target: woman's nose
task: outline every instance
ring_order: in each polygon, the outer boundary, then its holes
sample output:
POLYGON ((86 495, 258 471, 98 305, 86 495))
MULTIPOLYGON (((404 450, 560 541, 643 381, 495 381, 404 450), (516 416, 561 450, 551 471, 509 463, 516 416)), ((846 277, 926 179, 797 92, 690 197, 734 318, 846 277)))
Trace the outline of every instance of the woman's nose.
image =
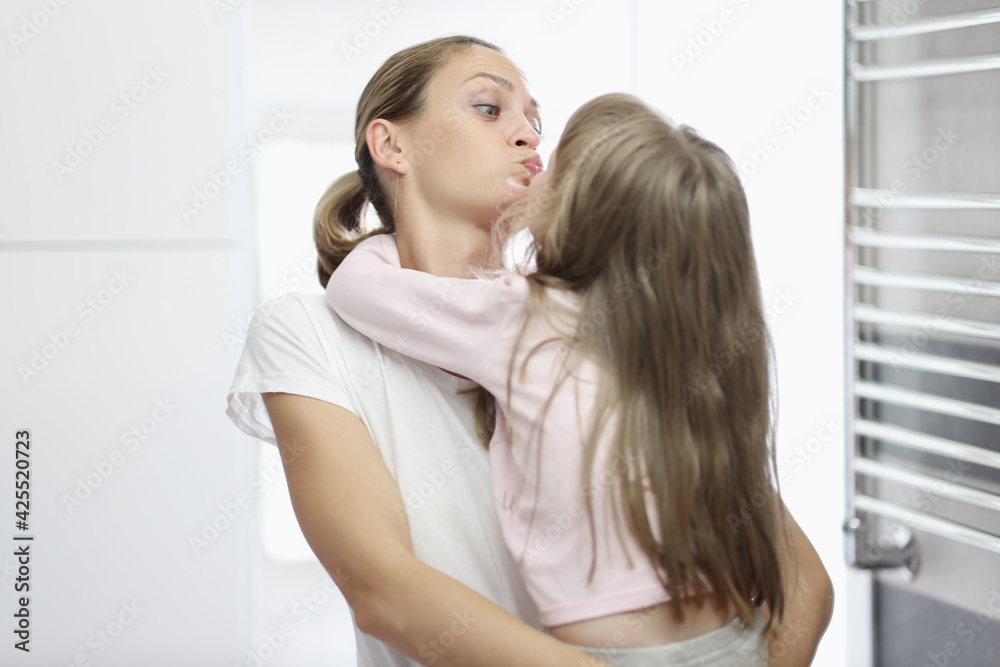
POLYGON ((535 128, 527 118, 522 116, 518 126, 511 138, 516 146, 535 148, 540 144, 540 137, 535 128))

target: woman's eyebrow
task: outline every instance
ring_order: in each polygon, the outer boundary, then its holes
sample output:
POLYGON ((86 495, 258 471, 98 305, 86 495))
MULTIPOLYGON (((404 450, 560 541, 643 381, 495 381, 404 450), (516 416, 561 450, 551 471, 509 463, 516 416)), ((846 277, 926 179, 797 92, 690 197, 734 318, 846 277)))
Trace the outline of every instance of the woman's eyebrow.
MULTIPOLYGON (((503 77, 493 73, 487 72, 479 72, 471 76, 462 83, 462 85, 478 77, 486 78, 494 82, 504 90, 508 92, 513 92, 513 84, 508 80, 503 77)), ((540 105, 534 97, 530 98, 530 103, 536 110, 540 110, 540 105)))

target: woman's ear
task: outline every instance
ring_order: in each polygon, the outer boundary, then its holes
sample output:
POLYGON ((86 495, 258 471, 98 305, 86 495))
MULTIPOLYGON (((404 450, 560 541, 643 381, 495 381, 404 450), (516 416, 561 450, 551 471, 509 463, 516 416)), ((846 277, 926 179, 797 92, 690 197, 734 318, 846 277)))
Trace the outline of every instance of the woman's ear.
POLYGON ((368 125, 365 135, 367 145, 374 162, 379 166, 396 172, 402 175, 407 173, 407 163, 402 159, 403 151, 401 144, 405 142, 405 134, 401 125, 382 119, 375 119, 368 125))

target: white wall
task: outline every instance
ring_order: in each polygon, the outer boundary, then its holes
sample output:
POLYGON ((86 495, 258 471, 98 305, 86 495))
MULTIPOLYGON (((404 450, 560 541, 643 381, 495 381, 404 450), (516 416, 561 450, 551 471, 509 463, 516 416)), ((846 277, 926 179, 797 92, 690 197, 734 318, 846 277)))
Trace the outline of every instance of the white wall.
POLYGON ((239 63, 233 61, 232 26, 219 19, 207 3, 191 0, 162 3, 109 2, 67 3, 7 1, 0 10, 0 76, 4 82, 0 208, 0 279, 4 320, 0 335, 5 362, 0 370, 0 426, 5 452, 0 459, 0 493, 7 511, 0 562, 4 567, 0 608, 8 626, 0 663, 11 665, 97 665, 232 664, 249 641, 252 626, 254 523, 249 513, 215 519, 244 489, 253 464, 252 451, 224 416, 224 395, 233 371, 223 337, 250 306, 253 285, 247 253, 249 180, 234 181, 190 225, 177 210, 234 151, 240 128, 239 63), (31 494, 29 534, 34 535, 30 568, 31 653, 12 649, 13 564, 14 433, 23 428, 31 431, 31 494), (196 554, 188 539, 202 533, 206 519, 223 527, 217 538, 196 554))
MULTIPOLYGON (((249 486, 257 448, 224 417, 224 398, 256 295, 316 288, 302 268, 313 254, 307 216, 326 183, 343 172, 344 156, 331 157, 328 174, 304 173, 284 209, 270 174, 296 146, 330 156, 351 141, 354 107, 364 83, 387 56, 408 45, 447 33, 471 33, 498 44, 524 69, 542 106, 548 139, 539 150, 547 156, 572 110, 594 95, 616 90, 636 92, 679 121, 691 123, 741 161, 758 157, 744 169, 766 302, 783 311, 774 318, 780 397, 779 458, 788 505, 823 557, 838 587, 837 614, 815 664, 844 665, 844 596, 839 524, 842 518, 841 183, 841 27, 839 3, 811 7, 808 17, 790 0, 695 3, 597 0, 407 3, 364 43, 357 32, 388 10, 389 2, 238 1, 149 3, 105 0, 64 5, 24 43, 0 45, 0 71, 13 94, 3 106, 0 206, 0 298, 10 325, 0 328, 0 347, 10 352, 0 383, 0 435, 32 429, 33 614, 33 651, 14 664, 70 664, 79 653, 101 665, 245 664, 283 621, 296 629, 266 665, 352 665, 353 639, 344 602, 325 593, 326 574, 316 565, 266 558, 258 540, 257 513, 281 501, 283 480, 269 477, 264 495, 249 486), (61 499, 118 448, 123 460, 82 505, 69 513, 61 499), (188 540, 243 493, 247 507, 199 557, 188 540), (145 610, 99 657, 87 638, 116 618, 122 602, 134 601, 145 610), (85 141, 106 116, 112 131, 61 181, 51 164, 65 159, 66 145, 85 141), (72 322, 80 328, 36 376, 23 381, 16 371, 72 322), (115 100, 142 83, 148 66, 164 72, 126 116, 115 100), (121 443, 121 433, 155 415, 165 418, 133 452, 121 443), (111 299, 92 319, 77 308, 88 298, 111 299), (103 293, 116 269, 134 277, 120 291, 103 293), (703 51, 677 65, 691 38, 703 51), (177 404, 172 414, 154 413, 157 398, 177 404), (262 151, 246 150, 251 133, 263 141, 262 151), (206 205, 186 220, 179 205, 206 205), (230 161, 238 172, 228 181, 218 174, 230 161), (303 599, 312 600, 316 611, 302 615, 303 599), (796 129, 784 117, 799 112, 796 129)), ((16 0, 0 9, 0 28, 18 34, 46 2, 16 0)), ((0 458, 0 497, 13 497, 13 455, 0 458)), ((0 612, 13 610, 12 581, 0 568, 0 612)))

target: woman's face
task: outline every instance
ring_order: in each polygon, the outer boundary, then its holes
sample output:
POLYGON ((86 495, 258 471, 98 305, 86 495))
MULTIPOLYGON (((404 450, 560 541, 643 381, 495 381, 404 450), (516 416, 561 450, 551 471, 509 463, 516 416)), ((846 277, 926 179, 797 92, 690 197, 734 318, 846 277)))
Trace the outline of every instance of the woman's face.
POLYGON ((461 52, 437 72, 427 87, 427 102, 424 116, 403 126, 403 157, 409 167, 410 191, 437 215, 447 218, 491 222, 499 208, 513 196, 522 196, 535 175, 542 170, 537 151, 541 126, 538 105, 529 93, 521 72, 504 56, 490 49, 475 46, 461 52))

